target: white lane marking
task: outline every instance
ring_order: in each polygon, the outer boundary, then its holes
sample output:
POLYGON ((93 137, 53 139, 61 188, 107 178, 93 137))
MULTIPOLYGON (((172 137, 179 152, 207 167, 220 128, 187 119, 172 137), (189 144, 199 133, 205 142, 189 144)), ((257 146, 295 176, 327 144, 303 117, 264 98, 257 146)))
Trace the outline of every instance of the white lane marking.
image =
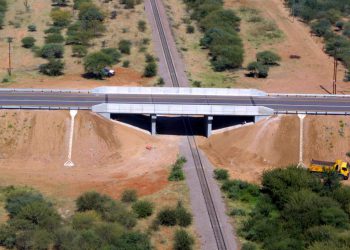
POLYGON ((64 164, 65 167, 74 167, 74 163, 72 161, 72 151, 73 141, 74 129, 74 125, 75 117, 78 111, 76 110, 70 110, 71 121, 70 126, 70 131, 69 144, 68 155, 68 159, 64 164))

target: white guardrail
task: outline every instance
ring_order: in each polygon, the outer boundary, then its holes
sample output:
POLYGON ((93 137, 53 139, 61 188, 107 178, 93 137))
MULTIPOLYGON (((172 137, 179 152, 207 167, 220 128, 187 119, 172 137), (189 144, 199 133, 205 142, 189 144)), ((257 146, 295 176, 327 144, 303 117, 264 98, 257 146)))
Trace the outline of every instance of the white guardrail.
POLYGON ((298 114, 315 115, 346 115, 344 116, 350 115, 350 112, 344 111, 279 111, 275 110, 274 113, 277 114, 295 115, 298 114))
POLYGON ((18 88, 0 88, 0 92, 14 92, 12 93, 20 92, 24 92, 43 93, 78 93, 87 94, 91 94, 91 90, 84 90, 66 89, 40 89, 18 88))
POLYGON ((322 94, 306 94, 286 93, 268 93, 267 96, 287 97, 311 97, 328 98, 350 98, 350 95, 346 95, 322 94))
POLYGON ((0 105, 0 109, 19 109, 38 110, 91 110, 91 108, 89 107, 85 107, 67 106, 27 106, 9 105, 0 105))

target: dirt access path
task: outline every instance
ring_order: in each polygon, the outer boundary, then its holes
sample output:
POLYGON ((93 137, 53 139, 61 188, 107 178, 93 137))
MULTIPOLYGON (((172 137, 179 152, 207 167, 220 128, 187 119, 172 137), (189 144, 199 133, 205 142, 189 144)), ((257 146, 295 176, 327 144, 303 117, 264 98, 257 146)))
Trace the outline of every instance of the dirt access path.
MULTIPOLYGON (((238 82, 242 85, 246 85, 264 90, 270 92, 320 93, 326 93, 325 89, 332 92, 333 64, 333 59, 323 52, 323 45, 322 40, 310 34, 310 28, 303 22, 296 20, 293 21, 289 14, 289 10, 285 8, 282 0, 225 0, 225 6, 236 10, 242 7, 248 7, 260 10, 262 15, 266 18, 274 21, 278 27, 284 34, 284 38, 281 42, 271 45, 262 45, 257 48, 247 40, 246 35, 249 23, 242 21, 241 26, 241 35, 243 38, 246 52, 244 65, 246 65, 251 61, 255 60, 255 56, 256 52, 266 49, 270 49, 274 50, 282 56, 281 66, 272 68, 267 79, 256 79, 248 78, 244 76, 245 71, 240 71, 238 82), (300 60, 295 60, 288 58, 292 53, 301 56, 300 60)), ((349 92, 349 84, 339 82, 338 89, 343 93, 349 92)), ((341 80, 344 76, 344 68, 340 67, 338 74, 338 79, 341 80)))

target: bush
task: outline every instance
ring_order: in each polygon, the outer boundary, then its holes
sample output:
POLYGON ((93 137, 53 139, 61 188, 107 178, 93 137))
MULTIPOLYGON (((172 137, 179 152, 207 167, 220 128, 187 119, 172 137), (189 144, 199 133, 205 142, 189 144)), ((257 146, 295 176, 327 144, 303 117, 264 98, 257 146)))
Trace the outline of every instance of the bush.
POLYGON ((245 242, 242 246, 241 250, 256 250, 257 248, 256 244, 255 244, 251 242, 245 242))
POLYGON ((4 247, 12 249, 15 245, 16 239, 16 233, 14 229, 14 228, 11 227, 3 224, 4 225, 0 225, 0 246, 4 246, 4 247))
POLYGON ((127 68, 129 67, 130 63, 130 61, 129 60, 125 60, 124 62, 123 60, 122 67, 127 68))
POLYGON ((181 229, 180 229, 175 232, 174 242, 174 246, 173 249, 176 250, 191 250, 194 243, 194 240, 191 235, 188 234, 185 230, 181 229))
POLYGON ((121 201, 126 202, 126 203, 133 202, 137 201, 137 191, 133 189, 128 189, 124 190, 122 194, 121 201))
POLYGON ((188 212, 184 207, 180 206, 179 205, 176 209, 177 224, 180 226, 185 227, 191 225, 192 221, 192 217, 191 213, 188 212))
POLYGON ((268 66, 263 64, 259 62, 252 62, 248 64, 247 68, 250 72, 249 75, 250 76, 261 78, 266 78, 268 75, 269 68, 268 66))
POLYGON ((37 30, 36 25, 32 24, 30 25, 28 25, 27 28, 29 32, 36 32, 37 30))
POLYGON ((36 39, 32 37, 24 37, 22 40, 22 46, 25 48, 31 48, 35 45, 36 39))
POLYGON ((131 47, 132 43, 128 40, 121 40, 118 45, 118 47, 121 53, 126 54, 130 54, 131 47))
POLYGON ((147 77, 152 77, 157 75, 157 64, 154 62, 149 62, 151 63, 147 63, 144 70, 144 76, 147 77))
POLYGON ((39 72, 46 75, 51 76, 58 76, 63 74, 64 67, 64 63, 60 60, 56 59, 50 59, 48 63, 42 64, 39 67, 39 72))
POLYGON ((227 180, 229 177, 228 171, 225 169, 215 169, 214 172, 214 178, 218 180, 227 180))
POLYGON ((94 210, 99 212, 103 212, 106 207, 106 204, 113 201, 111 198, 105 195, 102 195, 94 191, 90 191, 85 193, 78 197, 77 201, 76 202, 77 211, 83 212, 84 211, 94 210))
POLYGON ((72 16, 70 11, 66 10, 57 9, 53 9, 51 12, 50 16, 51 16, 54 25, 60 27, 64 27, 68 26, 71 21, 72 16))
POLYGON ((119 51, 115 48, 105 48, 100 51, 105 54, 111 58, 113 63, 116 64, 120 62, 121 55, 119 51))
POLYGON ((165 84, 165 83, 164 79, 160 77, 160 79, 159 77, 156 83, 156 86, 164 86, 165 84))
POLYGON ((329 20, 327 19, 322 19, 315 22, 311 25, 311 29, 312 31, 315 35, 320 37, 325 35, 328 31, 329 33, 331 29, 331 24, 329 20))
POLYGON ((152 202, 146 201, 138 201, 132 205, 132 208, 134 212, 137 216, 139 218, 145 218, 151 216, 153 212, 154 206, 152 202))
POLYGON ((195 29, 193 25, 187 25, 186 28, 186 33, 190 34, 194 33, 195 29))
POLYGON ((256 54, 257 62, 258 62, 264 65, 278 65, 278 62, 281 61, 281 57, 277 54, 271 51, 264 51, 256 54))
POLYGON ((155 56, 151 56, 153 55, 147 53, 145 56, 145 59, 147 63, 151 63, 156 61, 154 57, 155 56))
POLYGON ((49 34, 46 38, 45 36, 45 43, 50 44, 50 43, 54 43, 59 44, 57 43, 62 43, 64 42, 64 38, 61 34, 57 33, 51 33, 53 34, 49 34))
POLYGON ((163 208, 162 211, 161 209, 157 215, 157 220, 159 223, 160 224, 166 226, 175 226, 177 222, 177 215, 176 210, 169 208, 163 208))
POLYGON ((147 27, 146 26, 146 22, 142 20, 139 20, 138 23, 138 29, 140 32, 144 32, 145 31, 147 27))
POLYGON ((39 53, 41 57, 46 58, 62 58, 64 53, 64 49, 62 45, 60 44, 46 44, 40 49, 39 53))
POLYGON ((86 211, 82 212, 79 212, 75 213, 72 219, 72 225, 73 229, 78 230, 82 230, 86 229, 87 230, 91 228, 95 225, 101 221, 100 216, 95 212, 97 211, 86 211))
POLYGON ((102 52, 95 52, 86 56, 84 61, 85 73, 94 77, 99 78, 103 78, 105 75, 104 68, 108 66, 113 66, 114 62, 112 57, 102 52))
POLYGON ((44 32, 45 34, 60 33, 62 29, 63 28, 54 26, 52 27, 51 27, 45 30, 44 32))
POLYGON ((183 166, 186 161, 187 160, 183 157, 179 157, 176 161, 172 166, 171 172, 168 178, 169 181, 181 181, 185 179, 185 177, 182 167, 183 169, 183 166))
POLYGON ((11 190, 6 194, 6 198, 5 209, 6 209, 8 213, 10 218, 12 218, 16 217, 23 207, 34 202, 43 202, 44 200, 43 196, 39 193, 35 191, 31 190, 13 189, 15 190, 11 190))
POLYGON ((83 57, 87 55, 87 47, 83 45, 73 45, 72 48, 72 52, 74 57, 83 57))

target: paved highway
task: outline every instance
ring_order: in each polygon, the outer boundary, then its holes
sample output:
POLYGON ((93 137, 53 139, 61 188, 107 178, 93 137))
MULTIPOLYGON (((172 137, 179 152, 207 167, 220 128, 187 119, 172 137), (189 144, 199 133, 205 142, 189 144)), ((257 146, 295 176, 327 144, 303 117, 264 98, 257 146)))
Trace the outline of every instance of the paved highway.
POLYGON ((265 106, 279 112, 290 111, 305 111, 346 112, 350 112, 350 97, 306 97, 280 96, 246 97, 239 96, 235 97, 219 96, 197 96, 197 97, 181 95, 147 95, 133 94, 113 95, 77 93, 62 93, 28 92, 4 92, 0 91, 0 106, 9 106, 13 105, 18 106, 69 107, 91 108, 94 105, 106 102, 113 103, 162 104, 196 104, 229 105, 245 105, 265 106))

